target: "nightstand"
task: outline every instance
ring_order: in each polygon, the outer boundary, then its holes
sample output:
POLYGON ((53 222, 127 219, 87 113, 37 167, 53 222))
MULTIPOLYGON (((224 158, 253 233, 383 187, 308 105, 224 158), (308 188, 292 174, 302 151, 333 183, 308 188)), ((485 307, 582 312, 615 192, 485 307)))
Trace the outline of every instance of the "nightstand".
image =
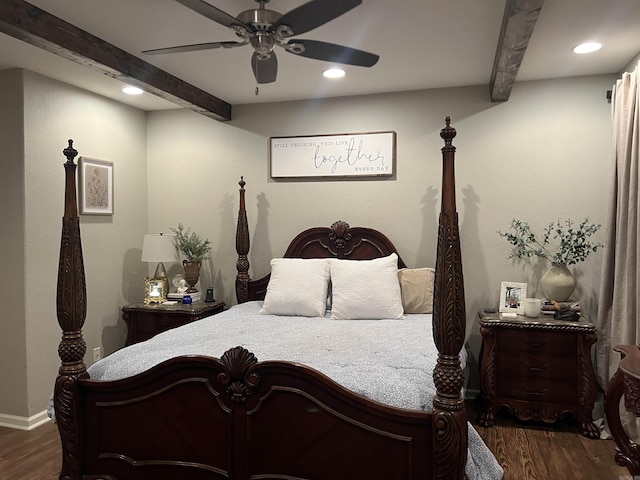
POLYGON ((173 305, 155 304, 147 304, 142 303, 127 305, 122 308, 123 318, 129 328, 125 346, 146 340, 162 332, 221 312, 225 306, 225 302, 210 302, 198 301, 191 304, 178 303, 173 305))
POLYGON ((554 319, 543 316, 531 319, 524 316, 504 317, 500 314, 480 311, 480 330, 483 340, 480 357, 481 397, 485 404, 478 423, 486 427, 492 426, 499 407, 504 407, 522 420, 541 420, 550 424, 568 414, 574 415, 578 420, 582 435, 591 438, 599 438, 599 431, 592 419, 592 411, 598 388, 596 377, 591 358, 591 348, 597 339, 595 326, 585 321, 574 322, 554 319))

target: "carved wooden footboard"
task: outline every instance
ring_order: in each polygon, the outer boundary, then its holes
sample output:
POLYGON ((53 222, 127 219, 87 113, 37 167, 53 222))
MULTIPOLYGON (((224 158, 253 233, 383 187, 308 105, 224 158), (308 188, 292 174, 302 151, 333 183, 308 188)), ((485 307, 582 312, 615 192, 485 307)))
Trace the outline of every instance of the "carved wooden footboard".
MULTIPOLYGON (((434 339, 440 355, 434 374, 437 391, 432 412, 397 409, 371 401, 340 386, 316 370, 288 362, 259 362, 251 352, 239 347, 231 348, 219 359, 201 356, 176 357, 133 377, 114 381, 89 380, 83 360, 86 347, 81 333, 86 314, 86 294, 76 195, 74 151, 71 140, 67 149, 65 200, 58 282, 57 305, 58 321, 63 332, 59 353, 62 362, 54 394, 55 410, 62 442, 63 462, 60 479, 174 480, 179 478, 200 479, 376 480, 463 479, 467 448, 467 427, 461 394, 463 379, 459 356, 464 340, 465 317, 462 274, 454 186, 454 129, 447 124, 443 131, 443 192, 438 239, 434 309, 434 339)), ((389 254, 396 249, 384 235, 370 229, 349 227, 345 222, 336 222, 331 228, 310 230, 293 240, 286 256, 335 256, 339 258, 372 258, 389 254)), ((269 279, 249 280, 249 238, 242 180, 237 237, 238 263, 237 289, 239 301, 260 297, 269 279)))

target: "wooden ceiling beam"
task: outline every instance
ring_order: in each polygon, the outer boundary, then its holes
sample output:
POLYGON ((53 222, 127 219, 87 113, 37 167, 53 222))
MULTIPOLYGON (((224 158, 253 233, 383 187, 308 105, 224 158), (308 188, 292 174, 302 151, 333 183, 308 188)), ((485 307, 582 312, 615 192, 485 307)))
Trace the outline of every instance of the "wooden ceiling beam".
POLYGON ((500 102, 508 100, 535 26, 537 20, 543 4, 545 0, 507 0, 504 13, 501 30, 491 76, 490 87, 491 102, 500 102))
POLYGON ((1 32, 75 62, 108 76, 139 87, 162 98, 210 117, 220 120, 231 120, 231 105, 224 101, 144 61, 113 45, 23 0, 1 0, 0 5, 0 32, 1 32))

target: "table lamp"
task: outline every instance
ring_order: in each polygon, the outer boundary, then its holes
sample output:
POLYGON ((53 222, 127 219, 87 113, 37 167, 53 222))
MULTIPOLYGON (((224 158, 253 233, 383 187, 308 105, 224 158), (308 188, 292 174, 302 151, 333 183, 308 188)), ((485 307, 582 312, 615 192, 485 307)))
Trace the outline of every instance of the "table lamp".
POLYGON ((167 275, 163 262, 177 261, 177 253, 174 244, 174 239, 175 235, 159 233, 160 234, 148 234, 144 236, 142 251, 142 261, 147 262, 158 262, 154 277, 157 278, 167 277, 167 275))

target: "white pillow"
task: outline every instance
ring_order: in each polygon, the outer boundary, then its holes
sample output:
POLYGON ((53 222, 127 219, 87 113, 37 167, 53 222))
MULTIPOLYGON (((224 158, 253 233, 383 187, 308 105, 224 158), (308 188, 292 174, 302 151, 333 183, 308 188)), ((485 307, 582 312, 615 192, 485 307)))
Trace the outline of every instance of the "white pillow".
POLYGON ((418 268, 412 269, 406 268, 398 270, 398 277, 400 282, 402 303, 405 313, 412 313, 427 314, 432 313, 434 281, 435 269, 427 267, 425 268, 418 268))
POLYGON ((386 257, 370 260, 347 260, 329 259, 332 287, 332 299, 331 318, 340 320, 357 319, 404 319, 400 287, 398 277, 397 257, 395 253, 386 257))
POLYGON ((277 258, 271 260, 271 273, 263 306, 259 312, 261 314, 267 314, 291 316, 320 317, 325 315, 329 277, 329 266, 326 259, 277 258))

